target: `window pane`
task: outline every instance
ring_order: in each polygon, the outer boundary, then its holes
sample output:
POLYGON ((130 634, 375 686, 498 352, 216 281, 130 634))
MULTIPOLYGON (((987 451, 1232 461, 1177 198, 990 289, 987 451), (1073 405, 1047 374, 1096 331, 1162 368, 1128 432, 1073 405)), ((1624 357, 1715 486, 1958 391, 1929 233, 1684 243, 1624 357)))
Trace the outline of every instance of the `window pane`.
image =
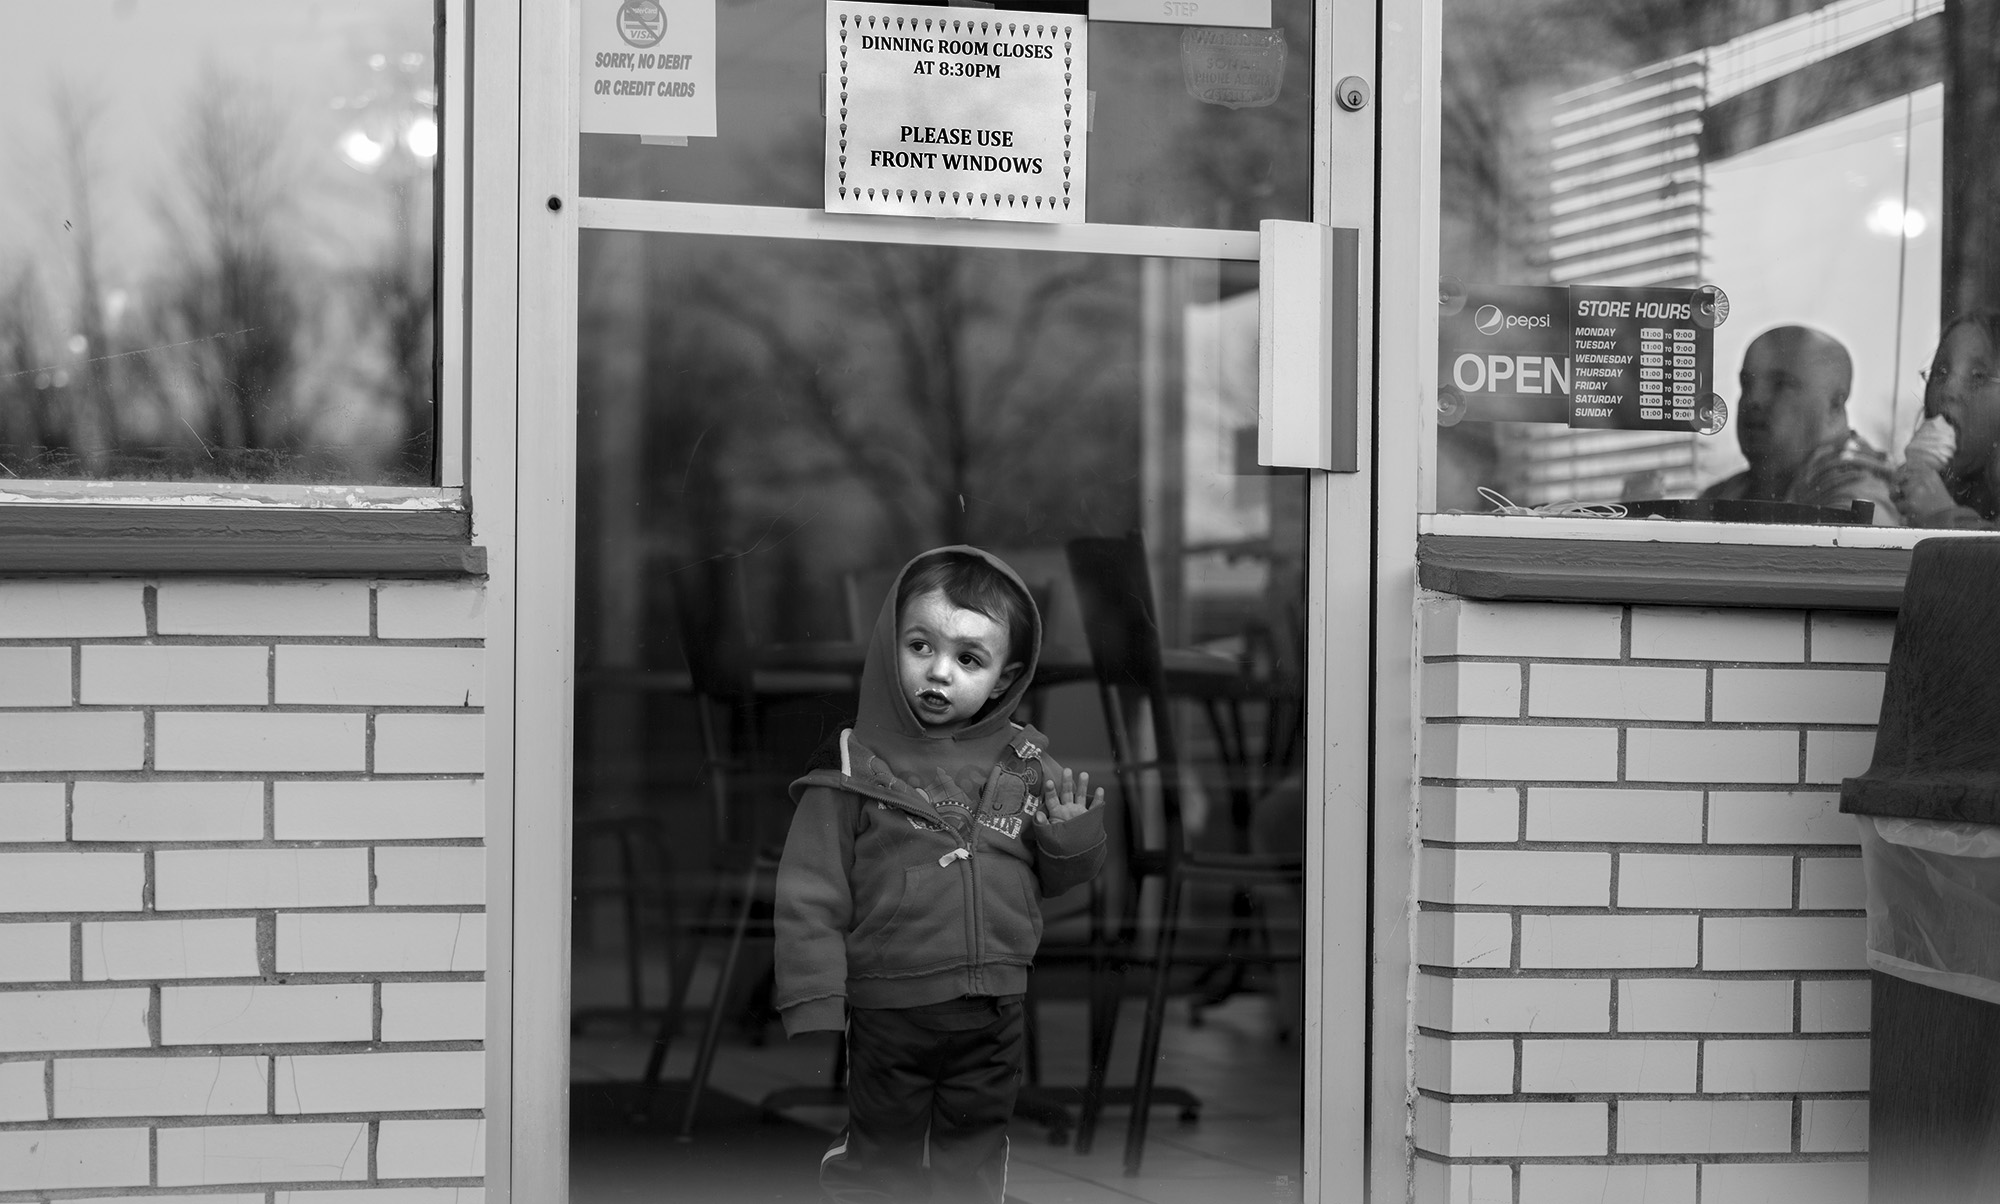
MULTIPOLYGON (((774 850, 794 828, 791 782, 856 718, 868 639, 904 560, 939 543, 975 542, 1014 566, 1044 621, 1040 659, 1017 717, 1045 732, 1052 756, 1106 788, 1111 851, 1097 882, 1041 901, 1039 940, 1001 937, 1009 907, 984 887, 912 911, 967 916, 983 946, 1034 959, 1029 976, 988 969, 977 994, 1025 994, 1036 1040, 1013 1116, 1007 1199, 1029 1204, 1090 1200, 1256 1204, 1298 1200, 1303 1153, 1302 871, 1295 871, 1304 836, 1303 665, 1306 476, 1256 469, 1257 264, 587 230, 580 239, 576 727, 569 1196, 580 1204, 655 1197, 665 1183, 697 1201, 816 1200, 822 1157, 846 1118, 835 1032, 783 1036, 773 945, 774 850), (1153 1109, 1139 1179, 1123 1171, 1154 942, 1171 896, 1174 968, 1160 1025, 1154 1104, 1153 1109), (1103 1066, 1111 1095, 1087 1155, 1069 1143, 1092 1072, 1092 998, 1117 1019, 1103 1066), (1170 895, 1158 883, 1170 839, 1209 871, 1170 895), (1165 658, 1164 682, 1131 690, 1141 645, 1165 658), (1228 874, 1261 863, 1261 886, 1228 874)), ((911 933, 918 916, 866 911, 885 872, 926 891, 947 881, 928 848, 902 862, 866 836, 856 840, 854 941, 873 924, 911 933)), ((1017 845, 998 794, 988 792, 967 848, 989 868, 1017 845)), ((1003 1110, 1010 1085, 938 1095, 1003 1110)), ((888 1088, 862 1062, 846 1063, 874 1099, 888 1088)))
POLYGON ((439 146, 433 0, 355 0, 306 6, 241 0, 84 0, 80 3, 0 6, 0 402, 0 477, 427 484, 433 479, 435 273, 433 192, 439 146))
POLYGON ((1445 0, 1437 508, 1489 511, 1481 486, 1520 506, 1619 503, 1629 515, 1813 523, 1859 520, 1852 503, 1870 501, 1874 523, 1991 522, 2000 394, 1984 376, 1998 326, 1973 323, 1951 387, 1922 379, 1952 324, 1996 306, 1989 112, 2000 86, 1990 64, 2000 37, 1979 4, 1869 0, 1732 0, 1690 7, 1639 0, 1445 0), (1925 411, 1944 414, 1959 445, 1928 483, 1899 469, 1925 411), (1629 318, 1591 318, 1590 300, 1636 305, 1629 318), (1704 319, 1697 287, 1717 287, 1728 303, 1704 319), (1689 318, 1644 319, 1686 301, 1689 318), (1555 329, 1516 328, 1549 310, 1555 329))
MULTIPOLYGON (((1218 30, 1110 22, 1090 23, 1089 87, 1094 95, 1085 215, 1091 222, 1253 230, 1262 218, 1310 219, 1312 0, 1273 0, 1273 30, 1218 30), (1249 61, 1269 95, 1222 94, 1203 72, 1223 61, 1249 61)), ((748 0, 720 5, 717 14, 717 138, 686 138, 686 145, 648 145, 635 135, 585 134, 581 150, 583 192, 592 196, 820 208, 824 198, 821 74, 825 68, 823 6, 787 0, 748 0)), ((999 7, 1082 13, 1082 4, 1006 3, 999 7)))

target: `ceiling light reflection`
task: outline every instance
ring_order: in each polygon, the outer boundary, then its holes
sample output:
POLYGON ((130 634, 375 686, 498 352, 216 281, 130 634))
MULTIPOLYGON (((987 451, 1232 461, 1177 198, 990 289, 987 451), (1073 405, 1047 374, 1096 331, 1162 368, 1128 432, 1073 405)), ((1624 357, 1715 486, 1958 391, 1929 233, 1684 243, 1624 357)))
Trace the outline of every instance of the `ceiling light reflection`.
POLYGON ((1899 199, 1891 197, 1878 201, 1867 214, 1866 225, 1871 232, 1886 237, 1901 237, 1905 239, 1917 239, 1928 229, 1928 220, 1920 210, 1905 207, 1899 199))

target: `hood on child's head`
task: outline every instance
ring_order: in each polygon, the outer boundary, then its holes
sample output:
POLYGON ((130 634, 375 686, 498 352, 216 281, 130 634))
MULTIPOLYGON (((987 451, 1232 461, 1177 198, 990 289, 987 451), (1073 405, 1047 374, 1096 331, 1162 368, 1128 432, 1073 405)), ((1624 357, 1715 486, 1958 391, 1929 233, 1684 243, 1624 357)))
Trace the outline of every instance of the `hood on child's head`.
POLYGON ((862 671, 855 735, 864 745, 900 769, 903 764, 933 766, 978 762, 992 765, 1013 733, 1011 718, 1031 684, 1042 642, 1042 621, 1031 594, 1020 577, 1001 559, 975 546, 955 545, 925 551, 904 565, 884 599, 871 634, 862 671), (1009 631, 1009 662, 1019 660, 1021 667, 1004 693, 964 723, 929 728, 919 719, 901 688, 898 667, 900 620, 898 602, 905 580, 929 559, 956 555, 980 560, 998 571, 1017 589, 1028 632, 1009 631))

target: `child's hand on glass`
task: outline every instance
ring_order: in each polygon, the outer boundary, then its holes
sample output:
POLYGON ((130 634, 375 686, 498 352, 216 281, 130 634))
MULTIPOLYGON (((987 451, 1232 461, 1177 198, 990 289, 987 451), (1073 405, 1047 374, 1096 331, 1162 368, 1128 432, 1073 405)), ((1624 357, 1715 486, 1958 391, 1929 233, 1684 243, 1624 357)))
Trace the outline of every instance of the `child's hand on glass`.
POLYGON ((1089 776, 1087 772, 1079 776, 1065 768, 1060 790, 1053 779, 1045 780, 1043 806, 1035 817, 1035 822, 1041 825, 1073 819, 1102 804, 1104 792, 1100 786, 1092 797, 1089 788, 1089 776))

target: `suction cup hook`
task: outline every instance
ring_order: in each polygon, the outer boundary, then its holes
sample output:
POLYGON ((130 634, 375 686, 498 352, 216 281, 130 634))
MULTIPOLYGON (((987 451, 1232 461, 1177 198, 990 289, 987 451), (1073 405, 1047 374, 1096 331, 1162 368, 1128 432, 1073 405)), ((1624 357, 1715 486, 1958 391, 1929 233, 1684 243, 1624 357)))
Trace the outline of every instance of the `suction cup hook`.
POLYGON ((1726 321, 1730 313, 1730 300, 1720 287, 1712 285, 1702 285, 1695 290, 1695 305, 1693 319, 1696 325, 1705 329, 1714 329, 1726 321))
MULTIPOLYGON (((1697 431, 1702 434, 1712 436, 1722 431, 1727 424, 1729 417, 1729 410, 1725 401, 1720 395, 1710 393, 1696 409, 1697 431)), ((1726 313, 1726 299, 1724 305, 1726 313)))
POLYGON ((1467 292, 1463 284, 1455 276, 1441 275, 1438 279, 1439 308, 1441 315, 1455 315, 1463 309, 1467 299, 1467 292))

